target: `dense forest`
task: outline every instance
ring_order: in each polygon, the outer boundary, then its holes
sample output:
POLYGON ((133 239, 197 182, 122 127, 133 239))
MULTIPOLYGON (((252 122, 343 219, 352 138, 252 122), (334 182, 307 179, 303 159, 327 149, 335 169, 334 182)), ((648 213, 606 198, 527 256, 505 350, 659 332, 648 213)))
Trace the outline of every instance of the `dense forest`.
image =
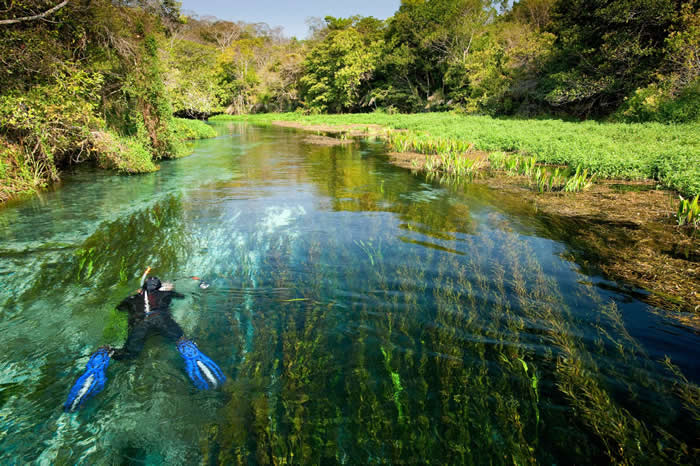
POLYGON ((102 167, 132 173, 156 170, 156 161, 185 154, 185 127, 174 117, 203 118, 213 114, 294 111, 313 113, 456 111, 469 114, 536 117, 547 115, 575 119, 605 119, 628 122, 660 121, 668 124, 700 120, 700 1, 694 0, 523 0, 514 2, 483 0, 403 0, 398 11, 386 21, 368 17, 309 19, 309 39, 288 38, 271 26, 182 15, 177 0, 3 0, 0 9, 0 200, 40 187, 58 178, 61 167, 90 160, 102 167))

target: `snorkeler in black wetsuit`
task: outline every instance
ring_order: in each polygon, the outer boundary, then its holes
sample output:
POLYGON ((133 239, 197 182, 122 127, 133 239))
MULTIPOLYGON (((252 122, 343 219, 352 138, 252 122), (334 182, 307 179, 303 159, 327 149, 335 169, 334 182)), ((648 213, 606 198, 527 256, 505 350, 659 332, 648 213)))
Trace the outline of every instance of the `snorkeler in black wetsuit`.
POLYGON ((148 336, 153 333, 158 333, 172 341, 177 341, 183 336, 184 332, 171 316, 169 307, 173 298, 182 300, 185 296, 175 291, 170 283, 163 284, 156 276, 147 279, 139 292, 125 299, 116 307, 119 310, 128 312, 128 336, 123 348, 114 350, 111 357, 116 360, 122 360, 136 357, 142 349, 148 336))
POLYGON ((197 388, 203 390, 218 387, 226 378, 216 363, 199 351, 195 343, 185 338, 182 330, 172 317, 169 308, 173 298, 179 299, 184 298, 182 294, 175 292, 171 283, 162 283, 156 276, 146 279, 139 292, 123 300, 117 308, 128 313, 128 336, 123 348, 116 349, 106 346, 99 349, 90 357, 85 371, 74 384, 63 408, 69 412, 77 410, 83 402, 103 389, 106 382, 106 370, 112 357, 116 360, 126 360, 135 358, 142 350, 148 336, 157 333, 176 343, 177 349, 185 360, 186 372, 197 388))

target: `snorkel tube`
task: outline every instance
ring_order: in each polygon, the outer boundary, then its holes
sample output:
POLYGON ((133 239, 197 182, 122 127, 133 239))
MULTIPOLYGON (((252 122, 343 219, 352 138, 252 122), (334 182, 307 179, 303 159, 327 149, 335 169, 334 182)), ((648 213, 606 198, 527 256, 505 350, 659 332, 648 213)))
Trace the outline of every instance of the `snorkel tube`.
POLYGON ((144 287, 145 282, 148 274, 151 270, 150 266, 148 266, 141 278, 140 285, 139 293, 144 293, 144 311, 147 316, 150 314, 150 308, 147 290, 144 287))
POLYGON ((151 268, 149 265, 141 277, 140 286, 140 288, 143 288, 147 276, 151 270, 151 268))

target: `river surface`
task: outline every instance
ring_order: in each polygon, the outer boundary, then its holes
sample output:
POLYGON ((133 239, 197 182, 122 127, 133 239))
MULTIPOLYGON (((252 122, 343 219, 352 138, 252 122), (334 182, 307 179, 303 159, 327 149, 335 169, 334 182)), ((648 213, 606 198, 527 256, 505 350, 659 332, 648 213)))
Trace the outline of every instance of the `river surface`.
POLYGON ((586 226, 542 214, 521 200, 477 184, 445 185, 391 165, 380 142, 362 141, 336 148, 306 144, 305 134, 285 129, 218 123, 218 138, 195 142, 193 156, 161 163, 160 172, 138 176, 116 176, 84 167, 67 176, 57 189, 0 208, 0 464, 279 464, 320 463, 549 464, 687 461, 698 446, 697 408, 678 394, 689 387, 678 371, 694 383, 699 380, 699 335, 640 300, 644 292, 583 272, 595 268, 577 261, 563 231, 586 226), (134 291, 146 265, 187 296, 173 304, 173 315, 202 351, 219 364, 229 379, 220 391, 200 392, 193 388, 173 343, 154 335, 135 362, 111 362, 105 389, 76 414, 64 414, 61 406, 92 351, 103 344, 122 345, 126 318, 113 308, 134 291), (675 374, 662 360, 667 354, 678 368, 675 374), (201 277, 211 285, 203 291, 193 276, 201 277))

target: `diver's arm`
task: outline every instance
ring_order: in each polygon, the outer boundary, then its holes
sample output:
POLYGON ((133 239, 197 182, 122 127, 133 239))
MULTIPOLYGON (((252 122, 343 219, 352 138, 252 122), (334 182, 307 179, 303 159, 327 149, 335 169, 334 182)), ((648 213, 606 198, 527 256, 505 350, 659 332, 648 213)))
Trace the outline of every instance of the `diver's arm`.
POLYGON ((185 295, 182 294, 174 290, 174 283, 170 282, 162 282, 161 287, 160 286, 159 291, 166 293, 172 298, 181 299, 185 298, 185 295))
POLYGON ((134 305, 133 301, 134 297, 135 296, 131 296, 126 298, 121 302, 117 305, 116 309, 125 312, 129 312, 133 309, 134 305))
POLYGON ((184 299, 186 296, 174 290, 174 284, 171 282, 163 282, 158 290, 170 299, 174 298, 177 299, 184 299))

